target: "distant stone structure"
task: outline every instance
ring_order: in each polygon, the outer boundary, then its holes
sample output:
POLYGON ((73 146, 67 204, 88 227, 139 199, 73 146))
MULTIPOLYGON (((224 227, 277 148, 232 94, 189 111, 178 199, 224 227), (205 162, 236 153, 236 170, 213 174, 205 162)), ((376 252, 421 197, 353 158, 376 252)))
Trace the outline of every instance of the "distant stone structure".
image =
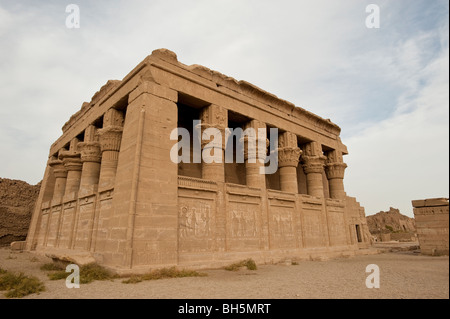
POLYGON ((449 200, 446 198, 432 198, 434 199, 417 200, 413 200, 412 204, 414 208, 414 212, 421 253, 429 255, 449 255, 449 200))
POLYGON ((369 230, 376 241, 416 241, 416 230, 414 217, 413 219, 400 213, 398 209, 391 207, 388 211, 380 211, 379 213, 372 215, 366 217, 369 230))
MULTIPOLYGON (((363 208, 355 199, 346 195, 343 182, 346 165, 342 157, 349 152, 340 139, 340 128, 335 124, 243 81, 239 81, 198 65, 187 66, 179 62, 174 52, 164 49, 156 50, 136 67, 122 81, 110 81, 63 126, 63 134, 51 147, 42 187, 27 238, 26 249, 68 259, 93 260, 118 272, 139 272, 154 268, 174 265, 194 268, 215 267, 246 258, 253 258, 258 262, 274 262, 292 258, 323 258, 355 254, 370 246, 370 237, 363 208), (174 163, 169 155, 176 142, 169 138, 173 129, 182 128, 193 134, 193 120, 201 120, 201 130, 216 128, 223 133, 227 128, 258 129, 278 128, 278 170, 273 175, 262 175, 259 170, 266 165, 250 157, 248 136, 241 136, 245 146, 244 163, 174 163)), ((257 135, 258 151, 266 155, 268 142, 266 136, 257 135)), ((223 153, 226 147, 225 133, 216 147, 223 153)), ((201 148, 206 149, 209 144, 201 143, 201 148)))

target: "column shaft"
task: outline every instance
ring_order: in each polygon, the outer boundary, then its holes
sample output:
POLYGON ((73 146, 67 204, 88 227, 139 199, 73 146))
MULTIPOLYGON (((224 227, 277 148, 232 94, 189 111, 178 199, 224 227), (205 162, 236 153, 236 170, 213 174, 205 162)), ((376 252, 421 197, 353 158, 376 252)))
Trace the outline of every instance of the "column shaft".
POLYGON ((246 125, 244 133, 249 133, 243 137, 244 147, 244 155, 246 170, 246 178, 247 186, 262 189, 266 188, 266 176, 260 172, 264 167, 264 163, 267 153, 267 148, 269 145, 269 141, 267 140, 266 127, 265 123, 256 120, 252 120, 246 125))
POLYGON ((225 178, 224 163, 223 165, 224 159, 224 150, 222 149, 219 151, 222 152, 222 162, 220 163, 217 162, 209 163, 202 162, 202 178, 205 179, 212 180, 220 182, 225 182, 225 178))
POLYGON ((323 182, 321 173, 308 173, 306 174, 307 182, 307 187, 308 195, 319 197, 323 197, 324 195, 323 182))
POLYGON ((85 131, 85 142, 78 144, 78 148, 81 154, 81 160, 83 164, 82 169, 80 185, 80 195, 83 195, 96 192, 98 188, 99 177, 100 173, 101 152, 100 143, 98 142, 98 138, 96 134, 96 128, 91 124, 85 131))
POLYGON ((329 182, 330 197, 336 199, 344 199, 346 195, 344 188, 344 184, 343 182, 345 171, 347 165, 343 161, 342 152, 335 150, 328 152, 327 157, 327 163, 325 168, 327 177, 329 182))
POLYGON ((52 199, 57 200, 61 199, 64 195, 66 186, 67 172, 67 170, 65 169, 62 161, 56 158, 56 156, 54 156, 49 159, 48 165, 53 169, 53 174, 55 177, 55 182, 52 199))
POLYGON ((67 171, 63 168, 59 168, 54 170, 55 180, 55 184, 53 196, 53 199, 60 199, 64 196, 66 185, 67 175, 67 171))
POLYGON ((109 109, 105 114, 104 119, 103 128, 98 130, 100 144, 102 155, 100 172, 99 183, 99 188, 104 189, 114 187, 117 168, 123 128, 123 113, 114 109, 109 109))
POLYGON ((343 179, 341 179, 335 178, 337 179, 329 179, 330 197, 336 199, 343 199, 346 195, 344 188, 344 186, 343 179))
POLYGON ((318 142, 311 142, 305 146, 304 152, 304 156, 302 156, 303 168, 306 175, 307 183, 307 187, 308 195, 319 197, 324 197, 323 180, 322 178, 325 165, 326 158, 323 154, 321 146, 318 142))
POLYGON ((201 134, 202 156, 202 178, 219 182, 225 182, 225 168, 224 164, 225 160, 225 138, 226 140, 225 132, 228 122, 228 117, 227 110, 220 106, 213 104, 204 108, 201 113, 201 133, 203 134, 204 130, 208 130, 206 132, 211 134, 209 140, 205 140, 201 134), (210 159, 207 163, 203 155, 205 155, 210 159))
POLYGON ((298 193, 297 172, 297 171, 296 167, 290 166, 279 167, 280 173, 280 182, 281 190, 285 192, 296 193, 298 193))
POLYGON ((299 162, 299 158, 301 154, 301 150, 298 146, 297 140, 297 136, 293 133, 289 132, 285 132, 279 136, 278 160, 278 164, 280 172, 280 182, 281 190, 285 192, 298 193, 297 168, 299 162))
POLYGON ((69 150, 64 150, 59 152, 59 157, 62 161, 67 172, 67 177, 64 195, 65 197, 74 193, 78 193, 80 184, 82 163, 81 164, 80 154, 77 150, 78 140, 79 139, 75 138, 70 142, 70 146, 69 150))
POLYGON ((81 176, 81 166, 80 169, 74 170, 68 170, 65 191, 64 195, 66 196, 72 193, 77 193, 79 189, 81 176))

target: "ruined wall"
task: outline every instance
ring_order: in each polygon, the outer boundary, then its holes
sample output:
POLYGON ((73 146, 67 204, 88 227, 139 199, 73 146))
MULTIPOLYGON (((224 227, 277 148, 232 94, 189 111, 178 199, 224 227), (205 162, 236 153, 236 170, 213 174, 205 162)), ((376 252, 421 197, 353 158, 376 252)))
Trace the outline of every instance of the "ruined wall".
POLYGON ((23 181, 6 179, 0 178, 0 246, 7 246, 14 241, 21 241, 25 240, 29 228, 31 217, 40 188, 40 183, 36 185, 30 185, 23 181))
POLYGON ((374 215, 370 215, 366 217, 369 230, 373 237, 378 241, 388 241, 392 240, 405 241, 416 241, 416 228, 414 219, 401 214, 399 210, 391 207, 388 211, 381 211, 374 215))
POLYGON ((390 207, 389 211, 381 211, 376 214, 367 216, 366 218, 369 229, 372 234, 382 231, 387 230, 393 232, 414 232, 416 231, 414 218, 411 218, 400 213, 401 212, 397 209, 390 207))
POLYGON ((417 231, 421 253, 429 255, 449 255, 449 203, 448 199, 442 198, 435 198, 437 199, 413 200, 412 202, 416 223, 417 231))

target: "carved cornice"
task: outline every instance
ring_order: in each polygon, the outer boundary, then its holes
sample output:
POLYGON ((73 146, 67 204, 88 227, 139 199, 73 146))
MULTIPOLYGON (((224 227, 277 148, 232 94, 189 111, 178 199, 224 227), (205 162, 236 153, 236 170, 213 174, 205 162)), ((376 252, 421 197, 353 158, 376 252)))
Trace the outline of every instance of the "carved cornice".
POLYGON ((217 191, 217 183, 213 181, 206 180, 189 177, 182 176, 178 176, 178 187, 181 188, 188 188, 202 190, 213 191, 217 191))
POLYGON ((343 163, 327 163, 325 167, 325 169, 327 176, 328 179, 343 179, 344 177, 346 167, 347 169, 347 164, 343 163))
POLYGON ((279 167, 297 167, 299 162, 299 158, 302 152, 299 147, 284 147, 282 148, 278 148, 278 163, 279 167))
POLYGON ((322 155, 323 156, 302 156, 302 161, 303 165, 302 166, 304 170, 305 174, 317 173, 321 174, 324 170, 325 163, 326 161, 326 157, 322 155))
POLYGON ((81 161, 84 162, 91 162, 100 163, 101 161, 101 152, 100 143, 98 142, 79 142, 77 146, 79 151, 81 154, 81 161))
POLYGON ((117 151, 117 153, 120 149, 122 135, 123 129, 121 126, 109 126, 98 130, 99 139, 100 143, 101 150, 102 152, 107 151, 117 151))

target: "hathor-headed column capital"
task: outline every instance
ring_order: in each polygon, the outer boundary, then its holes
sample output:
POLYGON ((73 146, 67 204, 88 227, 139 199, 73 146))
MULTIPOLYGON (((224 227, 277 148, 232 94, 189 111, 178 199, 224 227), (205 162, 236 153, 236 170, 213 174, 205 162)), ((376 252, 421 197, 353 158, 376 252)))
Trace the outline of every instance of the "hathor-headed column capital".
POLYGON ((347 169, 347 164, 344 163, 343 160, 342 152, 341 152, 337 150, 332 150, 327 153, 327 161, 325 169, 326 171, 327 177, 329 180, 334 179, 343 179, 344 177, 346 167, 347 169))
POLYGON ((67 170, 64 166, 63 161, 59 160, 56 156, 53 156, 49 159, 48 164, 53 170, 53 173, 56 178, 66 178, 67 176, 67 170))
POLYGON ((120 151, 121 139, 122 137, 123 127, 119 126, 107 126, 107 127, 100 129, 97 131, 99 136, 100 146, 102 152, 107 151, 120 151))
POLYGON ((195 127, 198 133, 198 138, 199 138, 202 149, 209 148, 220 148, 225 150, 226 146, 226 141, 229 135, 229 129, 224 126, 216 124, 216 125, 201 123, 195 127), (208 138, 204 138, 202 134, 206 131, 208 138))
POLYGON ((326 156, 302 156, 302 166, 305 173, 306 174, 316 173, 320 173, 321 174, 324 170, 326 160, 326 156))
POLYGON ((297 167, 299 163, 299 158, 302 152, 300 148, 296 147, 286 147, 282 148, 278 148, 278 166, 281 167, 297 167))
POLYGON ((218 128, 223 128, 227 127, 228 123, 228 110, 223 107, 213 104, 202 109, 200 116, 201 122, 207 124, 211 125, 218 128))
POLYGON ((305 145, 303 152, 302 159, 302 166, 306 174, 316 173, 316 174, 320 173, 320 174, 324 171, 324 167, 327 159, 323 154, 321 146, 318 142, 313 141, 305 145))
POLYGON ((101 150, 100 143, 98 142, 80 142, 82 143, 78 143, 77 148, 81 155, 81 161, 84 162, 91 162, 100 163, 101 161, 101 150))
POLYGON ((343 163, 327 163, 325 167, 325 172, 326 170, 327 177, 329 180, 334 179, 343 179, 344 177, 346 167, 347 169, 347 164, 343 163))
POLYGON ((200 115, 201 124, 197 125, 195 128, 198 134, 201 143, 202 149, 206 147, 213 148, 218 148, 225 149, 226 145, 226 140, 229 134, 229 130, 227 130, 228 122, 228 111, 224 108, 218 105, 212 104, 202 109, 200 115), (203 138, 203 135, 205 130, 209 138, 203 138))
POLYGON ((297 137, 294 133, 288 132, 284 132, 279 136, 278 151, 278 163, 279 167, 297 167, 299 162, 299 158, 302 153, 301 149, 298 146, 297 141, 297 137))
POLYGON ((79 152, 74 150, 70 150, 66 151, 61 151, 59 154, 59 158, 62 162, 67 170, 68 171, 81 171, 82 167, 82 164, 79 152))
POLYGON ((77 146, 79 142, 80 141, 76 138, 75 138, 71 140, 69 150, 67 150, 63 149, 59 151, 58 158, 63 162, 64 166, 67 170, 68 171, 81 171, 82 167, 81 159, 80 158, 80 154, 77 150, 77 146))

